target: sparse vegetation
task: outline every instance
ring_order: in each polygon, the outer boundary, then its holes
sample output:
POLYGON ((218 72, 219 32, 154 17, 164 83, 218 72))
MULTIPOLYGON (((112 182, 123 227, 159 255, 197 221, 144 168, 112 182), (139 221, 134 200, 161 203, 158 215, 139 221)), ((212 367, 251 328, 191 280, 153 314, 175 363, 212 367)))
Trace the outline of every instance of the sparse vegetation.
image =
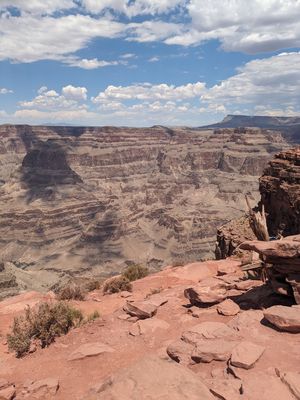
POLYGON ((123 271, 122 275, 130 281, 130 282, 143 278, 149 274, 149 272, 148 268, 140 265, 130 265, 123 271))
POLYGON ((116 292, 125 291, 132 291, 132 286, 129 280, 129 279, 122 275, 112 278, 111 278, 104 282, 103 288, 103 292, 107 294, 118 293, 116 292))
POLYGON ((57 337, 67 334, 70 329, 80 325, 83 320, 83 316, 80 310, 74 308, 61 301, 54 304, 42 303, 35 309, 27 307, 23 316, 17 317, 14 320, 11 333, 7 335, 8 347, 10 351, 14 351, 17 357, 21 357, 29 351, 32 340, 39 341, 42 348, 49 346, 55 339, 57 337))
POLYGON ((74 300, 83 301, 85 298, 85 293, 82 287, 78 285, 74 284, 72 284, 64 287, 59 290, 57 294, 57 298, 60 300, 74 300))
POLYGON ((87 316, 89 317, 86 318, 86 322, 90 322, 95 320, 99 318, 100 318, 100 314, 96 309, 94 312, 87 316))
POLYGON ((163 288, 161 287, 157 288, 152 288, 148 294, 147 293, 146 298, 148 298, 155 294, 158 294, 162 292, 163 288))
POLYGON ((89 292, 96 290, 99 290, 101 288, 103 281, 94 279, 92 280, 90 280, 85 286, 86 290, 89 292))

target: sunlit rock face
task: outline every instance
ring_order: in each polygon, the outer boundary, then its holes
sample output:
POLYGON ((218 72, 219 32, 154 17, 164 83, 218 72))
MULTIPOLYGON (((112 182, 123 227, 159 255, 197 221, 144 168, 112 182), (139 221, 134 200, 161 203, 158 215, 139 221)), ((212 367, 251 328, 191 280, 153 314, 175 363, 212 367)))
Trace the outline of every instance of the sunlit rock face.
POLYGON ((0 252, 2 261, 13 263, 21 274, 35 272, 34 276, 47 287, 66 276, 108 275, 119 271, 129 262, 141 263, 157 270, 163 266, 214 257, 216 231, 222 224, 241 215, 246 210, 244 197, 247 192, 255 203, 258 199, 258 178, 274 154, 287 148, 289 144, 279 132, 255 128, 213 129, 166 128, 158 126, 150 128, 116 128, 112 127, 92 128, 25 126, 4 125, 0 127, 0 252))

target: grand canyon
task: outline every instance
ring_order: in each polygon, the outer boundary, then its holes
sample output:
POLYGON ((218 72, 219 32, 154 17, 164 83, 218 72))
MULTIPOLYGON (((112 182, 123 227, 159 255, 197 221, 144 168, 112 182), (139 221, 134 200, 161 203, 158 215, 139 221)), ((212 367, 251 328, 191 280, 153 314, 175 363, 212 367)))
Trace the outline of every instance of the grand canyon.
POLYGON ((188 262, 215 258, 216 230, 227 222, 243 215, 246 209, 245 194, 249 196, 254 207, 259 200, 258 179, 274 154, 299 141, 299 119, 291 118, 280 119, 262 118, 257 121, 244 117, 244 126, 235 127, 242 119, 233 115, 217 126, 201 128, 171 128, 156 126, 151 128, 77 127, 2 125, 0 129, 0 256, 6 272, 7 290, 2 296, 24 289, 47 290, 79 278, 105 277, 116 274, 130 264, 142 264, 154 271, 168 265, 181 265, 188 262), (268 127, 251 126, 256 123, 268 127))

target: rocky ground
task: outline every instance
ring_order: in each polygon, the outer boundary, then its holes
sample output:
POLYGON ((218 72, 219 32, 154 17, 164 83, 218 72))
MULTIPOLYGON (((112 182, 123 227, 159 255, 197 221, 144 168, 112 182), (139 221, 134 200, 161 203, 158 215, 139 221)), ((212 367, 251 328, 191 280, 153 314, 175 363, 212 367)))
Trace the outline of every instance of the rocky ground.
POLYGON ((32 291, 0 302, 1 333, 0 356, 0 399, 10 399, 103 400, 179 400, 183 399, 268 400, 300 400, 300 306, 293 305, 293 300, 275 294, 262 281, 246 279, 238 260, 228 259, 189 264, 182 267, 171 267, 135 282, 132 293, 125 292, 103 296, 100 291, 92 292, 85 302, 72 302, 87 314, 97 309, 102 318, 73 330, 46 349, 38 349, 21 359, 8 352, 5 337, 14 316, 18 315, 27 304, 32 306, 42 300, 54 301, 51 293, 44 295, 32 291))
POLYGON ((255 128, 227 129, 200 129, 155 127, 144 129, 107 127, 95 128, 21 126, 5 125, 0 127, 0 260, 6 263, 4 272, 15 275, 19 289, 46 290, 65 280, 80 277, 103 276, 118 272, 129 263, 138 263, 149 266, 153 271, 169 264, 180 264, 195 260, 212 258, 214 254, 216 230, 224 223, 243 214, 245 209, 244 194, 249 193, 253 206, 259 199, 258 178, 273 155, 291 145, 280 132, 255 128))

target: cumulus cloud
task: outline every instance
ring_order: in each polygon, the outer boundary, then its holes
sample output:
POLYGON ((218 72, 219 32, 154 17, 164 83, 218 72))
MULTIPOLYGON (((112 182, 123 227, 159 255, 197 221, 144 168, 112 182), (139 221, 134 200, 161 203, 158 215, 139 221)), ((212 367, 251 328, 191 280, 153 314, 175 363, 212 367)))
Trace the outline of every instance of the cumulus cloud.
POLYGON ((1 5, 0 3, 1 8, 5 10, 12 7, 17 8, 22 12, 27 12, 39 14, 50 14, 56 11, 69 9, 75 7, 76 5, 73 0, 15 0, 1 0, 1 5))
POLYGON ((67 99, 78 101, 86 100, 87 98, 87 89, 84 87, 75 87, 71 85, 69 85, 62 88, 62 92, 63 96, 67 99))
POLYGON ((290 53, 284 53, 272 57, 250 61, 242 67, 238 69, 238 73, 207 90, 201 97, 202 101, 211 106, 219 106, 227 104, 231 111, 239 110, 243 107, 249 113, 273 113, 288 114, 300 112, 300 71, 299 67, 300 59, 300 52, 294 52, 290 53))
POLYGON ((124 64, 124 62, 118 61, 110 61, 100 60, 96 58, 90 59, 65 58, 64 63, 69 65, 73 67, 76 67, 88 70, 106 67, 109 66, 115 66, 120 64, 124 64))
POLYGON ((0 88, 0 94, 8 94, 13 93, 13 91, 9 89, 5 88, 0 88))

